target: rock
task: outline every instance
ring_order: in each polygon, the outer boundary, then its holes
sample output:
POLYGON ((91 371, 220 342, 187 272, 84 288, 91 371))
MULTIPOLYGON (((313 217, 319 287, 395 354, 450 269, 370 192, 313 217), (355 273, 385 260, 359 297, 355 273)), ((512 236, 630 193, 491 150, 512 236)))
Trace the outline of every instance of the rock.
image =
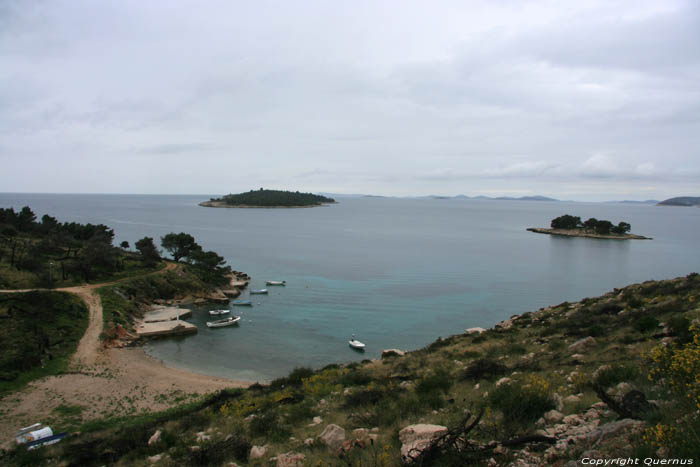
POLYGON ((369 434, 369 430, 365 428, 356 428, 358 429, 354 429, 351 433, 352 438, 365 439, 367 438, 369 434))
POLYGON ((191 452, 196 452, 201 450, 201 447, 198 445, 192 445, 188 447, 191 452))
POLYGON ((569 415, 565 417, 564 417, 562 421, 567 425, 578 425, 583 424, 583 419, 577 415, 569 415))
POLYGON ((381 357, 382 359, 391 357, 395 357, 399 356, 400 357, 404 356, 407 352, 397 349, 384 349, 386 350, 382 350, 381 357))
POLYGON ((573 351, 578 352, 588 348, 596 344, 595 338, 589 336, 579 340, 570 345, 569 345, 568 349, 573 351))
POLYGON ((471 328, 465 329, 465 333, 468 334, 480 334, 486 331, 487 330, 481 327, 473 327, 471 328))
POLYGON ((147 446, 151 446, 159 442, 161 438, 161 434, 162 434, 161 430, 157 430, 149 439, 147 444, 149 445, 147 446))
POLYGON ((370 432, 375 433, 379 433, 379 428, 377 427, 373 427, 370 431, 370 432))
POLYGON ((322 418, 319 416, 315 416, 314 418, 313 416, 312 423, 308 425, 311 426, 315 426, 320 424, 321 422, 322 424, 322 418))
POLYGON ((625 382, 621 382, 615 387, 615 391, 618 396, 623 396, 632 390, 632 385, 629 383, 625 382))
POLYGON ((261 446, 253 446, 251 449, 249 457, 251 459, 258 459, 264 457, 267 453, 268 449, 268 445, 265 445, 261 446))
POLYGON ((163 455, 164 454, 159 454, 152 456, 148 457, 149 462, 152 463, 156 463, 160 461, 162 459, 163 455))
POLYGON ((352 390, 349 388, 345 388, 343 392, 344 397, 345 396, 350 396, 348 395, 352 394, 352 390))
POLYGON ((210 437, 212 436, 205 434, 205 432, 199 432, 197 433, 196 434, 196 442, 199 443, 206 441, 208 441, 212 438, 210 437))
POLYGON ((558 411, 562 411, 563 409, 563 400, 561 396, 557 393, 554 393, 552 397, 554 401, 555 405, 555 409, 558 411))
POLYGON ((405 427, 399 433, 399 438, 402 444, 401 449, 401 454, 403 462, 409 462, 419 455, 425 449, 430 446, 434 439, 447 432, 447 427, 438 425, 424 424, 418 424, 405 427))
POLYGON ((563 401, 565 403, 571 404, 580 402, 581 398, 575 395, 571 395, 564 398, 563 401))
POLYGON ((544 417, 545 421, 551 424, 560 422, 564 419, 564 415, 560 412, 555 410, 550 410, 544 414, 544 417))
POLYGON ((302 467, 306 458, 304 454, 293 452, 287 452, 289 453, 280 454, 276 456, 277 467, 302 467))
POLYGON ((341 427, 337 425, 333 424, 329 424, 317 438, 322 442, 327 445, 330 449, 334 451, 338 449, 342 446, 345 439, 345 430, 341 427))
POLYGON ((370 433, 368 436, 368 440, 369 438, 372 442, 376 442, 378 440, 379 436, 378 434, 374 433, 370 433))
POLYGON ((580 354, 576 353, 578 354, 575 354, 571 355, 571 358, 575 360, 583 360, 585 358, 584 355, 580 354))
POLYGON ((598 444, 602 442, 606 439, 616 435, 621 432, 626 431, 630 431, 635 432, 640 430, 646 424, 645 422, 631 419, 624 419, 605 424, 592 431, 586 436, 586 440, 591 443, 598 444))
POLYGON ((496 382, 496 387, 500 387, 501 385, 510 383, 512 381, 511 378, 505 377, 503 377, 496 382))
POLYGON ((314 439, 312 438, 306 438, 303 443, 305 446, 309 447, 313 445, 314 441, 314 439))
POLYGON ((410 381, 402 381, 399 385, 402 389, 409 390, 414 386, 414 383, 410 381))

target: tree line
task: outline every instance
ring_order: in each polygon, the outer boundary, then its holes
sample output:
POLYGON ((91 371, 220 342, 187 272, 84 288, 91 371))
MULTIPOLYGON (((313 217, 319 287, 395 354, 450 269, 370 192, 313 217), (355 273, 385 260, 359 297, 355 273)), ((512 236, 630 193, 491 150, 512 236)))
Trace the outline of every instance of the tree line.
POLYGON ((551 221, 551 228, 556 229, 566 229, 564 230, 580 229, 585 231, 603 235, 614 234, 623 235, 631 231, 631 225, 626 222, 619 222, 617 226, 608 220, 599 220, 595 218, 590 218, 583 222, 579 216, 572 216, 567 214, 556 218, 551 221))
POLYGON ((238 205, 253 206, 306 206, 317 205, 325 203, 334 203, 335 199, 315 194, 276 190, 266 190, 262 188, 258 190, 253 190, 243 193, 226 195, 219 199, 212 198, 211 201, 222 201, 226 204, 234 206, 238 205))
MULTIPOLYGON (((101 277, 106 277, 124 270, 127 262, 140 262, 143 267, 151 268, 161 261, 161 254, 152 237, 145 237, 135 242, 136 253, 129 251, 129 243, 124 241, 117 247, 113 246, 114 230, 102 224, 62 223, 52 216, 44 215, 40 221, 30 207, 26 206, 19 211, 9 208, 0 208, 0 266, 35 274, 41 285, 52 286, 54 281, 59 279, 64 281, 72 278, 88 282, 101 277)), ((161 246, 172 255, 175 261, 184 260, 203 281, 212 284, 221 284, 228 280, 225 276, 232 271, 224 259, 213 251, 204 251, 191 235, 184 233, 171 233, 161 238, 161 246)))

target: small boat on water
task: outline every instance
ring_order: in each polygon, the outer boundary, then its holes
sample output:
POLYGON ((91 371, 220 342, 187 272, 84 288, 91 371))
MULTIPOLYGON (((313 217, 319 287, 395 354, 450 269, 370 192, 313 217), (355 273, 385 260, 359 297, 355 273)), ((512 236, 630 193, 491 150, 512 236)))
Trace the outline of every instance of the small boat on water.
POLYGON ((234 317, 228 317, 223 319, 210 322, 206 322, 207 327, 212 328, 229 326, 232 325, 237 324, 241 317, 237 316, 232 316, 234 317))
POLYGON ((226 314, 230 313, 230 310, 226 309, 220 309, 218 310, 210 310, 209 313, 210 315, 214 316, 226 314))
POLYGON ((282 280, 284 281, 266 281, 266 285, 277 286, 284 286, 286 285, 286 281, 282 280))
POLYGON ((252 306, 252 301, 248 300, 236 300, 231 302, 231 305, 236 306, 252 306))
POLYGON ((353 335, 349 342, 350 347, 357 350, 364 351, 366 345, 355 338, 355 335, 353 335))
POLYGON ((254 289, 250 291, 250 294, 268 294, 268 290, 266 289, 254 289))

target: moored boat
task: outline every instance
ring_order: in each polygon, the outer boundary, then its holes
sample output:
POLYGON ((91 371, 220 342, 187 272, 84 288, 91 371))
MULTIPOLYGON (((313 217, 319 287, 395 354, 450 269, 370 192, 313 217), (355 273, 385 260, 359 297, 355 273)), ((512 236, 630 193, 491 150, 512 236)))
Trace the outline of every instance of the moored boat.
POLYGON ((219 315, 227 314, 230 313, 230 310, 226 309, 220 309, 218 310, 209 310, 209 314, 214 316, 219 315))
POLYGON ((349 341, 349 345, 354 349, 364 351, 365 347, 365 344, 356 339, 354 335, 353 335, 351 339, 349 341))
POLYGON ((286 285, 286 281, 282 280, 284 281, 266 281, 267 286, 268 285, 275 286, 284 286, 286 285))
POLYGON ((236 306, 252 306, 252 301, 248 300, 236 300, 231 302, 231 305, 236 306))
POLYGON ((210 322, 206 322, 207 327, 213 328, 218 327, 223 327, 232 325, 237 324, 240 319, 240 316, 234 316, 232 317, 228 317, 223 319, 210 322))
POLYGON ((254 289, 250 291, 250 294, 268 294, 268 290, 266 289, 254 289))

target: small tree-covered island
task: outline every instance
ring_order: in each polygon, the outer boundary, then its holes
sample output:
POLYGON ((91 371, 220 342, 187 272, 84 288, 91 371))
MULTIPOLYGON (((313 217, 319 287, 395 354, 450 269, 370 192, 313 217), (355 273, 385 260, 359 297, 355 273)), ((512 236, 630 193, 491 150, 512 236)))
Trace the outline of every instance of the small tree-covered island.
POLYGON ((230 194, 217 198, 213 198, 208 201, 200 203, 200 206, 209 207, 234 208, 296 208, 321 206, 327 204, 337 203, 334 199, 317 194, 277 190, 262 189, 236 194, 230 194))
POLYGON ((646 239, 650 240, 652 238, 629 233, 632 227, 629 223, 622 221, 615 225, 610 220, 601 220, 594 218, 590 218, 583 222, 580 217, 566 214, 551 220, 551 228, 528 228, 527 230, 533 232, 553 235, 577 237, 586 237, 604 239, 646 239))

